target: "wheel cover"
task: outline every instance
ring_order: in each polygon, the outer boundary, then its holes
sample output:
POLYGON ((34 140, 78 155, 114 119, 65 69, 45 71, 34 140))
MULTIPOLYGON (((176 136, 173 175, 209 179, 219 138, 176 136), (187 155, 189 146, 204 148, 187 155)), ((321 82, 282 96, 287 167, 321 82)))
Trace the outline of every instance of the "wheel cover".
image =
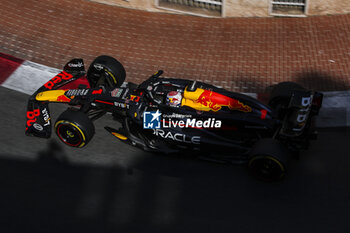
POLYGON ((76 125, 70 122, 62 121, 58 121, 55 126, 56 128, 56 132, 61 141, 62 141, 66 144, 73 147, 81 147, 85 145, 85 136, 81 129, 76 125))
POLYGON ((278 180, 282 178, 284 176, 285 172, 285 168, 283 164, 278 160, 277 159, 270 156, 257 156, 253 158, 252 158, 250 162, 249 161, 249 166, 255 175, 264 180, 269 181, 278 180))

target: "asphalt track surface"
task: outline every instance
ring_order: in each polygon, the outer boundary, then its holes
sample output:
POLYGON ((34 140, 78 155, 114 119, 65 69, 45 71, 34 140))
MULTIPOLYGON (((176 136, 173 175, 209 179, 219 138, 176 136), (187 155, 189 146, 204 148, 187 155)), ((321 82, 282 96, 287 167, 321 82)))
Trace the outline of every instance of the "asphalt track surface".
MULTIPOLYGON (((349 148, 350 132, 346 130, 330 130, 320 132, 319 139, 313 142, 310 150, 303 153, 300 161, 291 161, 289 172, 283 182, 275 183, 265 183, 256 180, 248 174, 244 166, 232 166, 197 160, 186 155, 166 156, 147 153, 121 143, 103 129, 104 125, 114 125, 110 115, 96 122, 96 136, 86 148, 80 149, 70 148, 58 142, 55 135, 49 140, 24 136, 24 130, 27 95, 1 87, 0 92, 1 105, 0 162, 0 232, 195 232, 350 232, 348 221, 350 206, 350 163, 349 148)), ((61 105, 51 105, 53 121, 65 107, 61 105)))

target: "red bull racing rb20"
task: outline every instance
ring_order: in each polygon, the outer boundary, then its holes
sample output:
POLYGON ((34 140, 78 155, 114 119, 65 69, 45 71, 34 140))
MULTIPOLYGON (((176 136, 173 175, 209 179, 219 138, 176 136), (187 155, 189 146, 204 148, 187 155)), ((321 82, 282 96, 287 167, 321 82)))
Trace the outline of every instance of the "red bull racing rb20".
POLYGON ((228 91, 218 87, 198 81, 160 77, 163 72, 159 71, 139 85, 125 81, 126 73, 121 63, 109 56, 100 56, 93 61, 86 73, 82 59, 73 59, 65 65, 64 70, 42 86, 29 98, 27 111, 26 134, 49 139, 53 128, 59 139, 70 147, 85 147, 93 137, 95 130, 93 122, 109 112, 117 123, 104 128, 120 141, 150 152, 173 153, 189 151, 201 158, 218 162, 246 164, 253 174, 266 181, 279 180, 285 175, 288 160, 299 155, 300 151, 308 148, 310 139, 316 138, 316 132, 313 127, 313 118, 317 115, 322 104, 322 93, 306 89, 296 83, 290 82, 280 83, 270 88, 268 101, 264 103, 247 95, 228 91), (68 107, 57 119, 52 126, 48 103, 66 103, 68 107))

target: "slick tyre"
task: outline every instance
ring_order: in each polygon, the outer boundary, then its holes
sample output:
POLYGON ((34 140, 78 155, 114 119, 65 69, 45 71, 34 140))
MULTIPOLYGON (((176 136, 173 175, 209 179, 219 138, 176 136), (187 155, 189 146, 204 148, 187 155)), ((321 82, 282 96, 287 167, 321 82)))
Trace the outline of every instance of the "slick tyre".
POLYGON ((270 139, 262 139, 257 142, 254 146, 250 154, 250 158, 248 164, 248 168, 253 175, 257 178, 264 181, 270 182, 279 181, 285 176, 287 163, 289 156, 289 151, 281 144, 277 141, 269 138, 270 139))
POLYGON ((272 108, 276 108, 279 106, 287 107, 289 103, 291 97, 294 90, 304 90, 304 88, 300 85, 296 83, 292 82, 281 82, 272 88, 269 100, 269 104, 272 108))
POLYGON ((87 115, 82 112, 72 109, 68 109, 62 113, 58 118, 55 124, 55 131, 60 140, 67 145, 73 147, 78 147, 80 148, 86 146, 93 136, 95 132, 94 126, 92 122, 87 115))
POLYGON ((103 55, 98 57, 93 61, 89 67, 87 74, 87 78, 89 81, 92 88, 101 86, 108 87, 120 87, 124 81, 126 77, 126 73, 124 68, 122 64, 117 60, 109 56, 103 55))

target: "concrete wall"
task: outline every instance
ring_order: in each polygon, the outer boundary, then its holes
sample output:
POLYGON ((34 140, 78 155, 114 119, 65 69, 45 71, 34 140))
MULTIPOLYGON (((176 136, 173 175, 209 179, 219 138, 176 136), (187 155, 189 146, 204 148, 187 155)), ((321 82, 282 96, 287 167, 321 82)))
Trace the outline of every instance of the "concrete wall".
POLYGON ((224 12, 224 16, 227 17, 267 17, 268 15, 269 4, 270 0, 223 0, 225 1, 224 12))
MULTIPOLYGON (((269 10, 270 0, 223 0, 225 4, 224 6, 223 15, 225 17, 269 17, 269 10)), ((350 13, 350 0, 308 0, 308 8, 307 15, 314 15, 337 14, 341 14, 350 13)), ((156 0, 90 0, 96 2, 113 5, 135 9, 151 11, 156 12, 164 12, 173 13, 175 12, 160 9, 156 7, 156 0)))
POLYGON ((130 8, 135 9, 150 11, 157 12, 166 12, 166 11, 156 8, 156 4, 155 0, 90 0, 92 1, 101 3, 106 4, 113 5, 130 8))
POLYGON ((336 14, 341 14, 350 13, 350 0, 308 0, 308 10, 307 15, 317 15, 336 14))

